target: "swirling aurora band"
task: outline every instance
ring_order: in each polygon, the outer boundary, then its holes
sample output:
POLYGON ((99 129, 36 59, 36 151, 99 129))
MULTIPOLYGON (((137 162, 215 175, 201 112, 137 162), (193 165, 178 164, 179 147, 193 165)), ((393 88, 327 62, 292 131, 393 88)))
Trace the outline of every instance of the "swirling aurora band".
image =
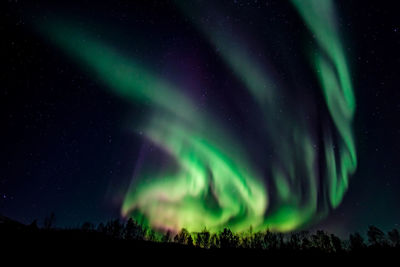
MULTIPOLYGON (((95 38, 93 34, 69 23, 54 20, 40 25, 40 29, 55 43, 62 48, 110 90, 123 98, 136 103, 144 102, 152 107, 152 112, 145 124, 136 127, 136 131, 144 134, 147 141, 158 146, 174 165, 137 171, 131 186, 127 189, 121 212, 124 217, 131 216, 156 229, 178 231, 183 228, 193 231, 200 231, 205 227, 213 232, 228 227, 235 231, 244 231, 252 227, 256 230, 291 231, 304 226, 325 215, 329 206, 334 208, 339 205, 348 186, 348 177, 356 170, 356 154, 351 125, 355 109, 355 102, 348 67, 335 23, 335 14, 330 0, 292 0, 293 4, 316 39, 318 46, 311 48, 314 66, 334 127, 328 123, 322 125, 323 149, 316 151, 313 146, 314 130, 298 111, 300 104, 292 111, 275 100, 284 94, 268 75, 267 67, 247 53, 247 46, 215 25, 211 27, 197 26, 208 38, 212 45, 218 48, 225 63, 243 83, 261 110, 262 130, 275 151, 274 157, 267 162, 268 172, 263 172, 252 163, 246 149, 239 139, 228 132, 213 114, 198 110, 189 96, 181 89, 148 70, 145 66, 120 54, 117 50, 95 38), (283 125, 274 115, 285 110, 280 116, 291 122, 283 125), (233 43, 242 43, 234 47, 233 43)), ((189 12, 183 6, 183 12, 189 12)))

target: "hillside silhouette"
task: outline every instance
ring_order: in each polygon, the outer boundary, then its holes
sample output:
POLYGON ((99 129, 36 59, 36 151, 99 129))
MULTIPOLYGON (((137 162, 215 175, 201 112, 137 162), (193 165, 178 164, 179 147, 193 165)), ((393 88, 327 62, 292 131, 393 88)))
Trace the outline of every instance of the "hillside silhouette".
POLYGON ((375 226, 369 226, 365 239, 360 233, 351 233, 348 238, 343 240, 334 234, 328 233, 320 229, 314 232, 302 231, 285 234, 272 232, 268 230, 260 232, 253 232, 251 228, 247 232, 235 233, 226 228, 217 233, 212 233, 205 229, 201 232, 191 233, 184 228, 177 234, 157 232, 149 228, 144 227, 132 219, 125 221, 117 219, 95 225, 89 222, 83 223, 80 228, 58 228, 54 227, 55 216, 52 214, 44 220, 42 227, 38 227, 37 220, 33 221, 29 226, 0 215, 0 241, 3 245, 16 246, 33 250, 45 247, 52 249, 66 246, 88 250, 93 249, 113 250, 148 249, 181 250, 196 252, 238 251, 240 253, 253 253, 276 256, 290 254, 320 256, 340 256, 396 254, 400 252, 400 235, 398 229, 394 229, 386 233, 375 226))

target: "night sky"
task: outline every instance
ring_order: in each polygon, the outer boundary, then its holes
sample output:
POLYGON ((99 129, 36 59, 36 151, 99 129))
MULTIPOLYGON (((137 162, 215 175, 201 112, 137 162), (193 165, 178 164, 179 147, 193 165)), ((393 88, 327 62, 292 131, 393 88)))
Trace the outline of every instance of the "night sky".
MULTIPOLYGON (((225 224, 240 228, 250 215, 256 218, 263 201, 262 190, 257 198, 258 180, 262 180, 268 190, 268 204, 272 211, 263 217, 269 218, 295 203, 301 211, 310 209, 309 199, 316 200, 312 218, 307 217, 292 229, 320 228, 342 235, 355 231, 363 232, 371 223, 385 230, 400 226, 400 87, 400 21, 395 1, 334 1, 335 19, 340 43, 347 62, 356 105, 353 120, 339 125, 351 128, 357 155, 357 169, 349 178, 348 188, 342 197, 328 198, 329 183, 324 170, 326 137, 330 135, 335 148, 331 154, 338 158, 342 150, 347 151, 326 102, 309 54, 320 52, 318 33, 307 27, 307 18, 288 1, 233 1, 195 1, 184 4, 171 1, 80 1, 76 3, 69 1, 34 1, 4 1, 1 5, 1 49, 3 68, 1 74, 1 133, 0 214, 25 223, 40 220, 54 211, 58 227, 74 227, 86 221, 97 223, 130 214, 134 201, 127 196, 142 192, 137 185, 142 176, 164 176, 178 171, 177 165, 189 163, 194 172, 200 169, 208 176, 201 200, 205 208, 194 201, 182 200, 190 210, 185 215, 210 217, 225 213, 208 207, 216 200, 227 199, 225 211, 248 205, 243 215, 230 217, 225 224), (246 181, 252 196, 229 205, 237 191, 228 189, 229 181, 217 177, 230 172, 222 168, 227 161, 227 167, 249 174, 257 173, 263 178, 246 181), (306 172, 307 156, 301 151, 309 142, 320 168, 314 173, 318 182, 314 193, 308 191, 311 179, 306 172), (269 91, 259 91, 257 81, 270 81, 277 98, 268 105, 262 101, 269 91), (282 187, 281 176, 290 176, 288 161, 293 162, 295 177, 282 187), (217 146, 197 144, 196 134, 217 146), (133 87, 136 93, 126 93, 126 83, 133 87), (173 160, 165 151, 179 155, 173 160), (123 79, 132 72, 136 72, 132 79, 123 79), (189 150, 175 150, 182 145, 189 150), (295 202, 292 195, 302 195, 295 202), (175 131, 184 137, 177 139, 175 131), (212 210, 209 214, 201 208, 212 210)), ((165 217, 146 203, 135 206, 141 215, 132 214, 158 225, 165 217)), ((153 182, 152 178, 145 178, 142 200, 156 190, 170 190, 161 183, 153 182)), ((273 224, 283 219, 277 214, 269 223, 273 224)), ((322 58, 329 60, 329 52, 324 51, 322 58)))

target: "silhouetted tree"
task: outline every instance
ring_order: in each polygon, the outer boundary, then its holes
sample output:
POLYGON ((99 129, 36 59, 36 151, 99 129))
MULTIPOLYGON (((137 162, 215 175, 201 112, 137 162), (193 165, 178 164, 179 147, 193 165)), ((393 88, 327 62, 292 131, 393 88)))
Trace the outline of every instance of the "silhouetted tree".
POLYGON ((380 247, 384 245, 385 245, 385 235, 383 231, 378 228, 374 226, 369 226, 367 233, 369 244, 374 247, 380 247))
POLYGON ((45 217, 44 222, 44 228, 47 230, 51 229, 54 225, 55 221, 55 216, 54 212, 50 212, 52 213, 47 217, 45 217))
POLYGON ((190 247, 193 247, 194 245, 192 236, 189 234, 187 241, 187 245, 190 247))
POLYGON ((351 252, 350 246, 350 242, 349 239, 344 239, 346 240, 341 240, 343 251, 346 251, 351 252))
POLYGON ((205 227, 202 232, 198 233, 197 232, 196 241, 196 246, 203 248, 209 248, 210 246, 210 233, 205 227))
POLYGON ((322 241, 322 249, 327 252, 331 252, 333 251, 333 247, 332 245, 330 236, 324 231, 320 231, 320 233, 323 233, 321 237, 322 241))
POLYGON ((332 250, 332 246, 330 238, 324 231, 320 230, 319 230, 315 233, 317 234, 312 235, 311 240, 312 238, 312 247, 326 252, 331 252, 332 250))
POLYGON ((169 230, 163 235, 162 242, 166 243, 171 242, 171 231, 169 230))
POLYGON ((106 233, 105 228, 104 222, 103 224, 101 221, 97 227, 97 232, 104 233, 106 233))
POLYGON ((286 246, 284 238, 284 234, 282 233, 277 233, 276 236, 277 236, 278 246, 279 249, 285 249, 286 247, 286 246))
POLYGON ((352 251, 357 251, 361 250, 365 248, 365 245, 363 237, 357 232, 353 234, 350 234, 349 239, 349 249, 352 251))
POLYGON ((213 248, 220 248, 220 241, 218 235, 215 233, 213 233, 210 238, 210 247, 213 248))
POLYGON ((252 242, 252 235, 246 233, 242 233, 239 237, 239 246, 243 248, 251 248, 252 242))
POLYGON ((147 228, 145 231, 146 235, 145 233, 145 238, 146 240, 154 242, 159 241, 156 234, 154 230, 150 228, 147 228))
POLYGON ((126 223, 124 231, 124 239, 128 240, 132 240, 135 239, 135 232, 136 224, 131 217, 130 217, 126 223))
POLYGON ((142 226, 131 218, 130 217, 126 223, 123 235, 125 239, 130 240, 143 240, 145 236, 145 231, 142 226))
POLYGON ((250 226, 248 231, 244 232, 242 232, 239 236, 239 246, 243 248, 252 248, 253 239, 254 233, 253 235, 253 230, 252 226, 250 226))
POLYGON ((272 250, 276 249, 280 246, 280 242, 278 239, 278 235, 274 233, 269 230, 267 230, 264 235, 264 241, 263 248, 266 249, 272 250))
POLYGON ((189 238, 190 237, 191 239, 191 236, 189 232, 184 228, 175 236, 174 241, 181 244, 188 244, 189 238))
POLYGON ((266 249, 266 247, 265 234, 261 232, 257 232, 253 234, 251 238, 251 248, 258 249, 266 249))
POLYGON ((293 232, 295 233, 291 233, 290 236, 288 245, 290 249, 295 250, 299 250, 301 246, 301 242, 300 235, 301 234, 293 232))
POLYGON ((224 228, 224 229, 219 235, 220 248, 235 248, 237 247, 239 243, 239 239, 237 235, 233 234, 231 230, 227 228, 224 228))
POLYGON ((81 229, 82 231, 87 232, 92 231, 94 230, 94 226, 93 224, 89 222, 86 222, 82 224, 81 229))
POLYGON ((310 249, 312 244, 311 243, 310 239, 309 238, 309 231, 302 231, 300 232, 299 233, 299 234, 301 242, 301 249, 304 250, 308 250, 310 249))
POLYGON ((398 230, 396 229, 394 229, 388 232, 388 236, 392 246, 395 247, 400 247, 400 235, 398 230))
POLYGON ((339 253, 337 252, 341 252, 343 251, 342 240, 341 242, 340 238, 333 234, 331 234, 330 237, 333 249, 334 249, 334 252, 339 253))
POLYGON ((110 236, 116 239, 120 239, 122 238, 123 228, 124 228, 122 223, 121 223, 119 219, 114 219, 116 220, 109 221, 105 226, 105 233, 110 236))

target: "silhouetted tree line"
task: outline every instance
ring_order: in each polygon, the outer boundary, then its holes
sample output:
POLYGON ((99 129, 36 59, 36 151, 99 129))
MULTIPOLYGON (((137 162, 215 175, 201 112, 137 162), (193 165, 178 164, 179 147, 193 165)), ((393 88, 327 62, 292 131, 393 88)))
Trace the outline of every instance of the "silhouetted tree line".
POLYGON ((98 231, 117 239, 136 240, 143 240, 157 242, 172 243, 176 243, 192 247, 196 247, 206 249, 214 249, 219 248, 228 249, 237 248, 267 250, 277 250, 316 251, 330 253, 338 253, 356 251, 360 251, 368 249, 400 249, 400 234, 398 230, 394 229, 386 233, 374 226, 370 226, 366 234, 367 240, 359 233, 350 234, 349 239, 343 240, 333 234, 329 234, 325 231, 319 230, 314 233, 307 231, 294 232, 285 234, 273 232, 268 230, 259 232, 253 232, 251 228, 247 232, 235 233, 226 228, 216 233, 212 233, 205 228, 200 232, 190 232, 183 228, 179 233, 173 234, 169 231, 163 234, 143 226, 131 219, 124 223, 117 219, 104 224, 100 223, 96 230, 93 225, 86 223, 82 225, 82 230, 87 231, 98 231))
POLYGON ((259 232, 255 232, 250 228, 247 232, 236 233, 227 228, 214 234, 205 228, 200 232, 190 232, 184 228, 178 233, 174 234, 171 232, 161 233, 153 230, 140 224, 131 218, 124 222, 118 219, 109 221, 105 224, 101 223, 96 226, 92 223, 86 222, 81 225, 79 229, 60 229, 54 228, 55 215, 52 214, 44 220, 43 228, 38 228, 36 219, 31 225, 22 227, 22 224, 16 222, 13 224, 8 221, 0 220, 0 229, 7 231, 7 227, 13 227, 16 229, 23 229, 27 233, 26 227, 30 232, 41 231, 46 233, 53 232, 76 231, 82 234, 94 234, 105 237, 111 240, 144 241, 167 243, 174 243, 191 247, 195 247, 205 249, 232 249, 237 248, 276 251, 288 250, 293 251, 314 251, 328 253, 338 253, 359 252, 369 250, 400 250, 400 232, 396 229, 386 232, 374 226, 370 226, 366 234, 366 239, 359 233, 350 234, 348 239, 344 240, 333 234, 329 234, 325 231, 319 230, 313 233, 306 231, 293 232, 285 234, 273 232, 268 230, 259 232))

